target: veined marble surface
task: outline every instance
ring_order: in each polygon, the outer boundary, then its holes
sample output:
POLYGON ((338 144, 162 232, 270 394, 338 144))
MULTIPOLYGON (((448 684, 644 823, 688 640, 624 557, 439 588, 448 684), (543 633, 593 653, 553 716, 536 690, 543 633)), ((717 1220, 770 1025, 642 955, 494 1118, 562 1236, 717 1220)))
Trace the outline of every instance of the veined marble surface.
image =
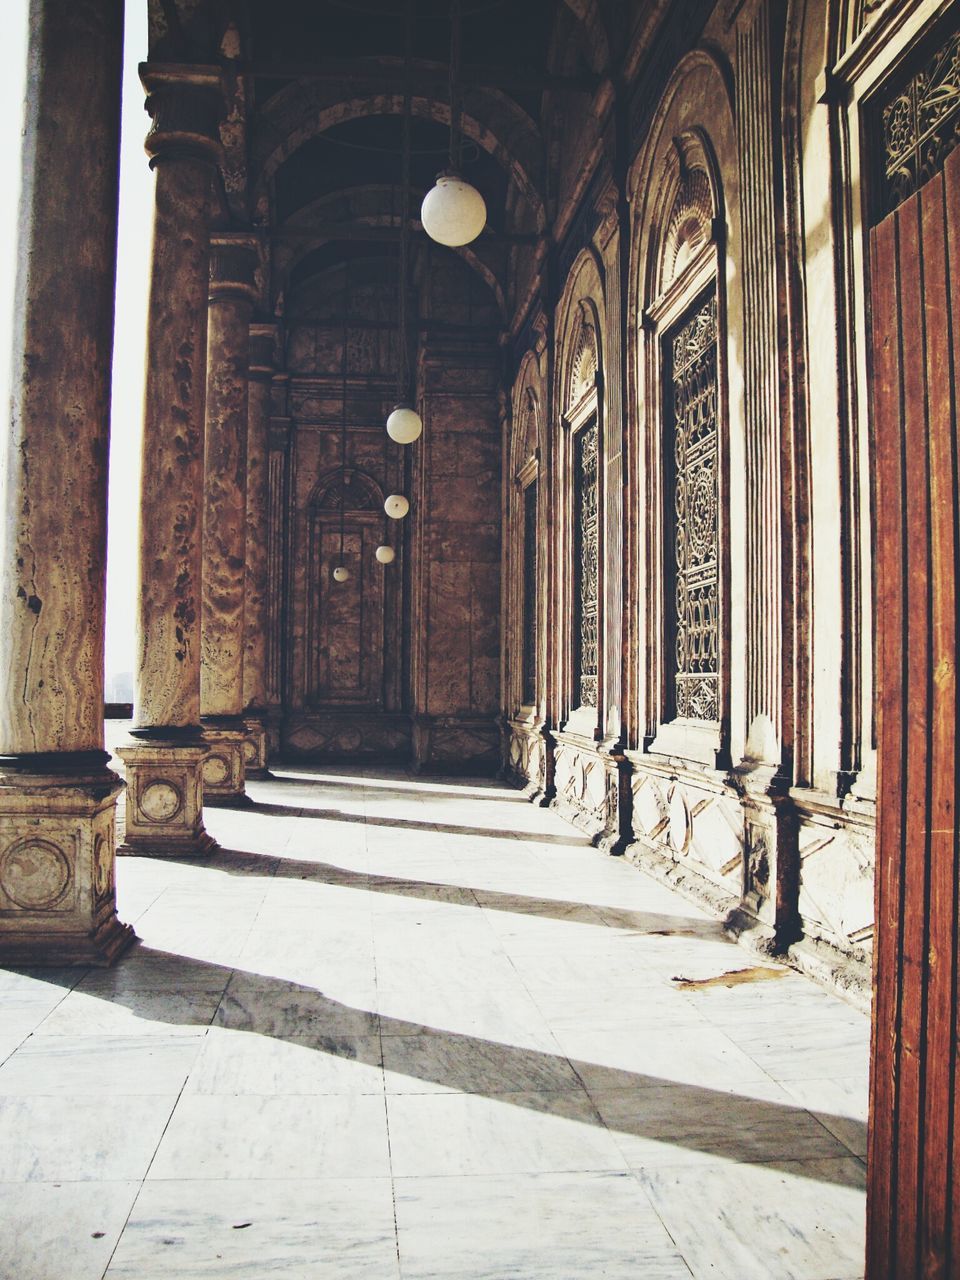
POLYGON ((743 1280, 858 1280, 862 1273, 867 1020, 798 974, 731 986, 698 983, 757 965, 697 908, 622 861, 606 857, 557 817, 494 783, 415 777, 404 772, 294 769, 249 785, 252 809, 205 811, 222 852, 207 860, 121 859, 117 868, 120 912, 143 939, 113 970, 0 971, 0 1277, 21 1280, 193 1280, 210 1277, 364 1280, 623 1280, 716 1277, 743 1280))

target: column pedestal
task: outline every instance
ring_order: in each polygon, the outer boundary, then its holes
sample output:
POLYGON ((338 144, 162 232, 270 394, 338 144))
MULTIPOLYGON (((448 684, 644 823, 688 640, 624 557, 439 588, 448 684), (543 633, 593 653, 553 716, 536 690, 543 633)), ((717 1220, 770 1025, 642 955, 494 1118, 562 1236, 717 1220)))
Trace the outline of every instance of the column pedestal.
POLYGON ((203 738, 208 750, 201 767, 203 803, 207 805, 233 807, 249 806, 252 802, 245 792, 245 748, 248 734, 243 720, 225 717, 218 720, 203 719, 203 738))
POLYGON ((798 911, 797 858, 797 821, 794 805, 783 789, 783 781, 775 765, 746 762, 731 771, 730 778, 739 794, 743 815, 743 876, 740 907, 727 922, 734 933, 751 933, 758 950, 779 954, 801 936, 798 911))
POLYGON ((106 765, 109 756, 104 752, 54 754, 0 761, 0 917, 3 927, 3 957, 6 964, 23 963, 109 965, 136 939, 132 927, 121 923, 116 915, 114 861, 116 800, 124 784, 106 765))
POLYGON ((127 781, 125 841, 116 851, 121 855, 180 857, 206 856, 217 849, 217 843, 204 828, 202 819, 203 793, 201 771, 208 752, 207 745, 195 741, 188 743, 157 740, 118 748, 117 753, 125 763, 127 781))
POLYGON ((263 779, 271 776, 267 766, 268 754, 268 737, 263 719, 248 716, 244 718, 245 736, 243 748, 245 777, 249 779, 263 779))

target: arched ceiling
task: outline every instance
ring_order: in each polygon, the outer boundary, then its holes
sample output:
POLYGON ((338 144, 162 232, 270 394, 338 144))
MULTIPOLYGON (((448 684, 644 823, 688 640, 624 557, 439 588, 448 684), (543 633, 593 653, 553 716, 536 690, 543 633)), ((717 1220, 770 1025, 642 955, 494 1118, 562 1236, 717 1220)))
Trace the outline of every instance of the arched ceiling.
MULTIPOLYGON (((227 168, 234 177, 227 185, 228 218, 269 228, 275 244, 294 236, 297 249, 278 255, 290 270, 316 247, 327 262, 356 255, 358 241, 388 240, 400 230, 402 109, 407 86, 411 95, 411 215, 416 218, 422 196, 446 164, 449 129, 450 0, 412 0, 409 65, 404 60, 407 0, 150 0, 150 60, 220 62, 245 86, 234 101, 227 168), (313 212, 326 211, 321 226, 313 212)), ((590 93, 609 58, 608 0, 461 0, 463 173, 483 193, 488 209, 487 231, 463 258, 486 279, 502 284, 508 246, 531 242, 547 226, 548 150, 541 131, 545 95, 569 94, 579 110, 589 110, 590 93)), ((288 282, 274 280, 275 293, 288 282)))

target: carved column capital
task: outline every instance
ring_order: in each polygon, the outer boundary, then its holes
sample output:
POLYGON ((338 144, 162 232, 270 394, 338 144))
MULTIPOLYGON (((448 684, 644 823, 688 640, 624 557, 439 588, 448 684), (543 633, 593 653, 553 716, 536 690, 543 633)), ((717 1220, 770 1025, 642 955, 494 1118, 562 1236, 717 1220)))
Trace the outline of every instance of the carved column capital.
POLYGON ((152 122, 144 145, 152 167, 167 160, 189 157, 218 163, 222 154, 219 126, 224 110, 220 69, 212 66, 142 63, 138 69, 146 95, 146 107, 152 122))
POLYGON ((248 233, 227 232, 210 234, 210 299, 233 298, 254 303, 258 297, 256 274, 259 263, 259 241, 257 237, 248 233))

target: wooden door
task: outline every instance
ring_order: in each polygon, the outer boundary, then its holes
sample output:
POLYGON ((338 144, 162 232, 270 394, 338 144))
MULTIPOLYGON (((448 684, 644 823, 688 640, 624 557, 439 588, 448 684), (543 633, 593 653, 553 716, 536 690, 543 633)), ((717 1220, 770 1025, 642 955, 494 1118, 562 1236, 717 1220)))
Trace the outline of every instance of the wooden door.
POLYGON ((953 151, 942 170, 871 231, 872 376, 877 528, 877 671, 879 757, 876 956, 868 1180, 868 1280, 960 1277, 960 1100, 957 1035, 958 932, 957 703, 958 436, 957 408, 960 385, 960 151, 953 151))

